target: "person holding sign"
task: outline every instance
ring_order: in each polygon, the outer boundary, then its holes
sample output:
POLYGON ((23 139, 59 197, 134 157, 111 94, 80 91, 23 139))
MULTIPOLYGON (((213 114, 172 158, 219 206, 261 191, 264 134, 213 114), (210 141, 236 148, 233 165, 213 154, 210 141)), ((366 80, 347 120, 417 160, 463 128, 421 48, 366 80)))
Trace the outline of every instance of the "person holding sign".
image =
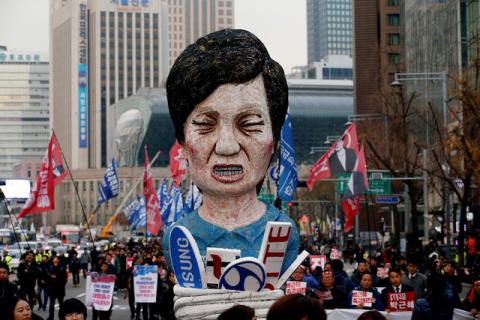
POLYGON ((373 279, 372 275, 368 271, 361 276, 360 286, 356 287, 348 296, 349 308, 364 309, 372 309, 381 310, 382 308, 381 296, 377 290, 377 289, 373 287, 373 279))
POLYGON ((200 208, 181 219, 165 233, 163 248, 167 261, 171 264, 169 236, 173 227, 178 226, 186 227, 196 241, 201 256, 205 257, 207 247, 240 249, 242 257, 258 257, 267 222, 289 222, 291 227, 280 274, 286 270, 298 256, 299 234, 294 222, 272 205, 259 200, 258 195, 268 168, 273 157, 288 108, 288 88, 283 69, 271 58, 262 42, 250 32, 243 30, 227 29, 208 34, 187 47, 176 60, 169 74, 166 85, 168 104, 177 139, 188 162, 190 178, 202 192, 203 202, 200 208))
MULTIPOLYGON (((108 289, 112 286, 112 290, 105 290, 103 288, 101 295, 110 295, 111 293, 110 302, 110 307, 106 310, 100 310, 96 308, 95 307, 95 302, 93 303, 92 310, 92 319, 95 320, 99 319, 100 320, 110 320, 111 314, 112 314, 113 300, 113 283, 109 283, 108 285, 108 289)), ((115 275, 109 272, 109 265, 106 261, 102 261, 99 266, 100 268, 100 272, 98 275, 99 278, 110 276, 116 277, 115 276, 115 275)), ((107 284, 103 285, 107 288, 107 284)))
POLYGON ((400 269, 396 268, 391 268, 388 272, 390 284, 382 291, 382 304, 383 310, 386 310, 388 312, 393 311, 388 307, 393 304, 391 300, 393 296, 389 293, 403 293, 412 292, 414 296, 414 289, 410 285, 402 284, 401 279, 402 275, 400 269))
POLYGON ((346 308, 347 304, 347 295, 334 286, 334 278, 332 272, 323 272, 321 280, 321 284, 318 290, 315 291, 315 292, 324 308, 329 309, 346 308))

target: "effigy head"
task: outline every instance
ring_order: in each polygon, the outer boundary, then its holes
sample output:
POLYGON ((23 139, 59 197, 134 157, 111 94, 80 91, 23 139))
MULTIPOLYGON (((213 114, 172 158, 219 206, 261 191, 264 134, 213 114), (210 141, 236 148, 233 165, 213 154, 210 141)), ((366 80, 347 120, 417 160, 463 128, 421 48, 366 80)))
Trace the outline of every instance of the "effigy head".
POLYGON ((187 47, 177 59, 171 70, 167 80, 167 93, 170 115, 174 124, 177 139, 182 145, 189 164, 191 178, 202 191, 226 194, 241 194, 256 187, 262 182, 278 140, 288 107, 288 89, 283 70, 279 64, 271 59, 264 45, 256 36, 245 30, 231 30, 227 29, 206 35, 187 47))

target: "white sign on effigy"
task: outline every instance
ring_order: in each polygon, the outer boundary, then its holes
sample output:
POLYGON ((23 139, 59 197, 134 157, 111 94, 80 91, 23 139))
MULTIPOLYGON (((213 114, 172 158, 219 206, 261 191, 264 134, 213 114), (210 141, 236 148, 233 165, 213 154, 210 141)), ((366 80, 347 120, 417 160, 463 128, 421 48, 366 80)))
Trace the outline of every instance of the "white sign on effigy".
POLYGON ((153 303, 157 302, 156 299, 158 280, 157 265, 139 265, 134 267, 133 277, 134 287, 134 291, 135 303, 153 303))
POLYGON ((231 249, 217 248, 207 247, 206 254, 206 279, 208 288, 218 288, 218 284, 221 276, 224 271, 226 266, 233 261, 239 259, 241 256, 241 251, 236 249, 231 249))
POLYGON ((283 263, 289 239, 292 229, 292 225, 287 222, 275 222, 269 221, 266 227, 261 247, 259 253, 259 260, 265 265, 267 278, 265 286, 266 289, 273 290, 276 288, 275 286, 278 281, 283 263))

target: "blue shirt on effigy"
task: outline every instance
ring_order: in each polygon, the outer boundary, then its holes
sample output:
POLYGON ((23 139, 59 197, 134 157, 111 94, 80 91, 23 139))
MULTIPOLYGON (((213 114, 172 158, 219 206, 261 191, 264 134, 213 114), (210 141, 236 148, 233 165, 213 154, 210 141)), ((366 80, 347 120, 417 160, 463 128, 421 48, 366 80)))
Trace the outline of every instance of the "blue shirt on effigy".
POLYGON ((211 247, 241 250, 241 257, 258 257, 266 226, 268 221, 283 222, 290 222, 292 226, 292 230, 290 236, 281 271, 282 274, 293 262, 298 257, 299 239, 299 234, 295 223, 286 215, 282 213, 272 205, 266 203, 266 213, 260 218, 251 224, 232 230, 231 231, 210 223, 200 217, 197 210, 181 219, 172 226, 168 228, 163 237, 163 252, 167 262, 171 267, 169 237, 171 228, 176 225, 184 226, 189 230, 196 241, 204 263, 207 247, 211 247))

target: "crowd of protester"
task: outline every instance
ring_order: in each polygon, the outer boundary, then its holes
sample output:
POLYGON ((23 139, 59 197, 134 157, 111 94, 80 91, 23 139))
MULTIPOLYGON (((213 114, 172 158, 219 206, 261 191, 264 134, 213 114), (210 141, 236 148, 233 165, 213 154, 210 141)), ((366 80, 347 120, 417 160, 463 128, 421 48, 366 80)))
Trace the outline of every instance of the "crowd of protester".
MULTIPOLYGON (((336 245, 326 242, 321 245, 314 245, 307 248, 310 255, 326 255, 326 264, 312 269, 308 258, 294 271, 289 280, 306 283, 306 296, 302 298, 295 295, 279 300, 270 311, 268 319, 280 319, 278 315, 285 314, 285 306, 300 306, 323 319, 320 310, 349 308, 390 312, 387 294, 398 292, 414 292, 416 297, 411 319, 452 319, 454 308, 463 309, 475 316, 480 310, 480 280, 470 274, 468 278, 460 272, 455 261, 447 261, 441 253, 417 255, 403 257, 393 246, 386 244, 383 249, 370 255, 358 246, 352 250, 343 250, 344 259, 330 259, 331 249, 337 249, 336 245), (372 292, 372 306, 352 303, 352 294, 356 291, 372 292), (461 300, 462 284, 466 279, 471 280, 472 286, 465 297, 461 300), (344 261, 353 262, 355 269, 347 274, 344 261)), ((33 310, 48 311, 48 320, 55 319, 55 304, 60 305, 59 320, 70 308, 77 315, 86 317, 87 308, 78 300, 64 300, 67 289, 80 286, 80 277, 86 278, 88 272, 95 272, 101 275, 116 275, 115 289, 117 296, 128 300, 131 319, 175 319, 173 308, 175 276, 169 269, 161 250, 161 245, 158 239, 136 242, 131 239, 127 242, 78 252, 72 247, 66 253, 42 250, 25 252, 16 271, 16 277, 10 277, 12 270, 8 251, 4 251, 0 261, 0 310, 11 310, 10 319, 42 319, 33 310), (134 303, 133 268, 127 265, 127 260, 132 260, 134 265, 156 265, 158 273, 157 299, 155 303, 134 303), (30 312, 30 318, 14 316, 30 312)), ((237 319, 231 314, 244 314, 239 319, 255 319, 254 310, 244 306, 236 306, 218 319, 237 319)), ((91 311, 92 319, 106 320, 112 318, 112 308, 108 311, 97 311, 94 307, 91 311)), ((304 318, 300 317, 303 311, 292 315, 292 319, 318 319, 311 316, 304 318)), ((364 319, 380 319, 376 313, 365 313, 364 319)), ((476 260, 469 256, 468 262, 473 264, 476 260)))

